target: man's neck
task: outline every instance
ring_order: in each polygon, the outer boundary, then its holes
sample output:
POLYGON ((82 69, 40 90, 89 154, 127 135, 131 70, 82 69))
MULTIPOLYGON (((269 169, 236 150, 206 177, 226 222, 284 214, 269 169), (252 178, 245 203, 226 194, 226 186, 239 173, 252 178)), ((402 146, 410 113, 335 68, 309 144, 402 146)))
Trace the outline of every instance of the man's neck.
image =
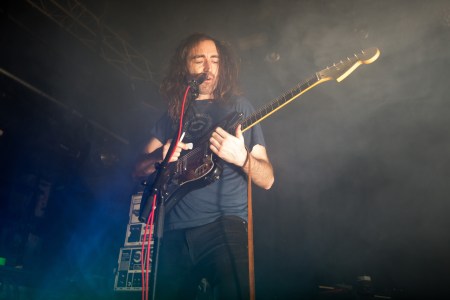
POLYGON ((208 94, 199 94, 199 96, 194 100, 210 100, 214 99, 214 95, 208 94))

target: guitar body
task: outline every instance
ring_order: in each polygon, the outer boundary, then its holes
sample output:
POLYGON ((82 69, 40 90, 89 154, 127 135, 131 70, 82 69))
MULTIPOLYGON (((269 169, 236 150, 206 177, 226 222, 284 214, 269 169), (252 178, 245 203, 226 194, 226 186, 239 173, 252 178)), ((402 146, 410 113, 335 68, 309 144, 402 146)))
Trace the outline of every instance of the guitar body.
POLYGON ((164 180, 165 184, 162 188, 162 192, 161 196, 166 205, 166 212, 170 211, 176 203, 188 193, 194 190, 199 189, 208 185, 219 179, 222 173, 223 167, 217 157, 211 153, 208 153, 202 158, 195 159, 195 161, 190 162, 189 165, 194 165, 195 169, 172 173, 173 169, 173 165, 165 170, 164 175, 165 179, 164 180))
POLYGON ((206 134, 201 138, 193 143, 195 147, 183 155, 176 161, 168 164, 161 174, 163 183, 160 189, 160 196, 166 207, 166 212, 170 211, 177 202, 188 193, 193 190, 199 189, 212 183, 220 178, 223 168, 222 161, 209 149, 209 140, 214 130, 219 126, 233 135, 235 130, 241 122, 243 117, 243 113, 232 112, 217 124, 206 134))

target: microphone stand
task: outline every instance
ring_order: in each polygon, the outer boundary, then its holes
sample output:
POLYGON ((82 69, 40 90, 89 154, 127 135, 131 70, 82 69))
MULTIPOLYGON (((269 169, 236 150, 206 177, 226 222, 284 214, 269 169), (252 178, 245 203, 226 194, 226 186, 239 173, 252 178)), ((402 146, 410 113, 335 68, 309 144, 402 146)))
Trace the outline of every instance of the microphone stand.
MULTIPOLYGON (((152 295, 151 299, 155 300, 156 294, 157 276, 159 261, 159 255, 164 233, 165 209, 165 196, 162 192, 163 184, 166 183, 162 180, 170 158, 167 154, 162 162, 156 165, 156 171, 157 173, 151 188, 152 189, 148 189, 148 183, 151 179, 153 174, 150 175, 145 183, 145 187, 141 201, 141 207, 139 216, 139 220, 147 225, 148 218, 152 210, 152 199, 156 196, 156 204, 154 220, 155 227, 153 235, 154 239, 154 244, 152 256, 151 267, 150 285, 152 288, 152 295)), ((190 90, 188 101, 188 105, 184 111, 188 112, 191 102, 197 98, 199 94, 199 86, 206 78, 206 74, 202 73, 197 79, 190 80, 188 83, 190 90)), ((172 153, 173 150, 178 141, 179 132, 176 132, 167 153, 172 153)), ((184 123, 182 127, 178 126, 179 130, 182 130, 184 123)), ((142 258, 144 258, 144 253, 142 253, 142 258)), ((150 239, 149 240, 149 244, 151 244, 150 239)))

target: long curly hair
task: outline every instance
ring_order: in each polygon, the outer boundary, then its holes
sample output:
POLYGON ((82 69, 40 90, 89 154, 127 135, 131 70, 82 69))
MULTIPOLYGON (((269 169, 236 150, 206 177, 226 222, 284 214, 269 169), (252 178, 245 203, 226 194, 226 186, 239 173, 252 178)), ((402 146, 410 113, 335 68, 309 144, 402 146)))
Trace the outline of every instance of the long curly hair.
POLYGON ((186 87, 187 79, 189 75, 187 64, 190 51, 201 42, 209 39, 215 43, 219 56, 219 69, 218 82, 216 88, 213 93, 214 97, 214 101, 218 101, 224 103, 230 101, 232 96, 240 94, 238 85, 239 65, 235 54, 228 43, 217 40, 203 33, 194 33, 183 40, 177 48, 171 60, 167 74, 164 78, 160 87, 160 92, 164 100, 168 102, 168 112, 170 117, 175 121, 180 115, 182 101, 186 87))

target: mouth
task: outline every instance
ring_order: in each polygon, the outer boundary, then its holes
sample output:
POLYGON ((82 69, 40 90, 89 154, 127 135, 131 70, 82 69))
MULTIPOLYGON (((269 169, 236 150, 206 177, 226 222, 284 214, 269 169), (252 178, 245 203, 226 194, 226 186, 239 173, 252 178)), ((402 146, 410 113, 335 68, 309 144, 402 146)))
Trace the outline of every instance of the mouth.
POLYGON ((200 85, 206 84, 204 83, 208 84, 212 82, 212 78, 206 78, 204 82, 203 80, 203 83, 200 85))

